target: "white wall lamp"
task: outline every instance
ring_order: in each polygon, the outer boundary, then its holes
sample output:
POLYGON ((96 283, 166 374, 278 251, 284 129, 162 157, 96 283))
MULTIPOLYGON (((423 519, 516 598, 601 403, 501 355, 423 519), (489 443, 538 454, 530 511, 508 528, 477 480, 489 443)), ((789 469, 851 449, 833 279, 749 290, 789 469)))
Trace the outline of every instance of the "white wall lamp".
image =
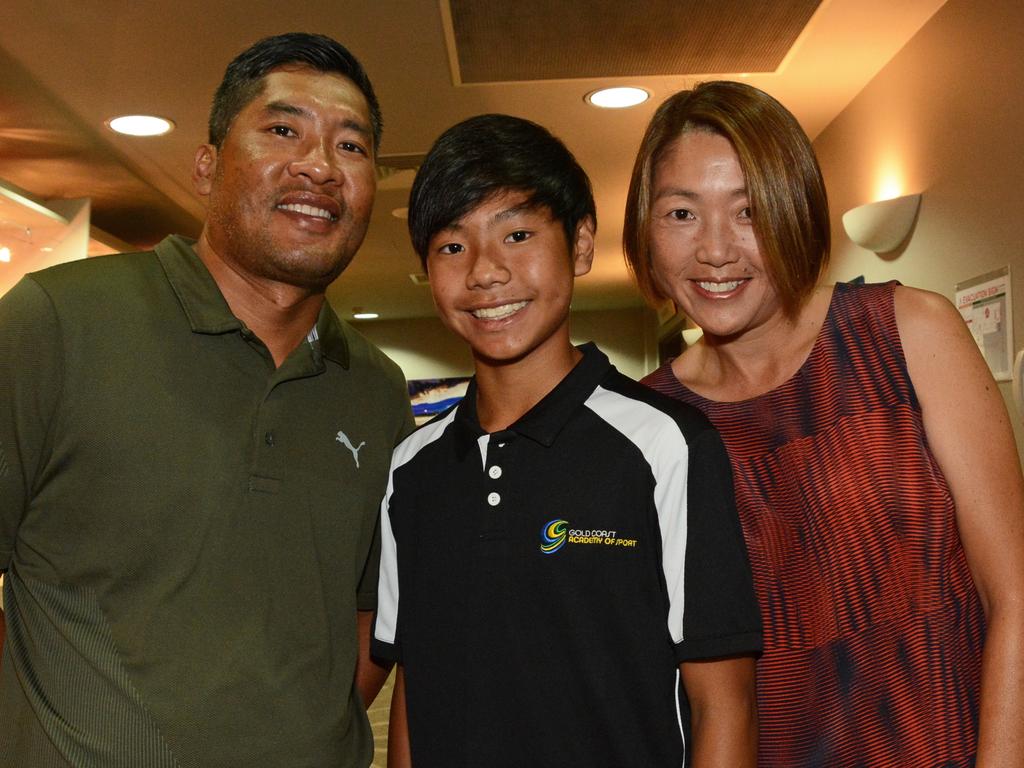
POLYGON ((913 194, 863 205, 848 211, 842 217, 844 229, 851 240, 858 245, 879 254, 885 254, 896 250, 907 240, 916 219, 921 199, 921 194, 913 194))

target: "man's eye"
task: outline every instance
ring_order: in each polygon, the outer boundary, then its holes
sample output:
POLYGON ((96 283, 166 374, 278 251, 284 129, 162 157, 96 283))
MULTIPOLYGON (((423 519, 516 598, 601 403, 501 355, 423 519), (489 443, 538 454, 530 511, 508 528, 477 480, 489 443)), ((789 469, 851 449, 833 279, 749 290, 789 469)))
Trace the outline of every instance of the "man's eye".
POLYGON ((450 243, 442 246, 438 249, 438 253, 449 255, 459 253, 461 253, 464 249, 462 245, 457 243, 450 243))
POLYGON ((271 127, 270 131, 276 135, 283 136, 290 136, 297 135, 294 130, 290 127, 285 125, 276 125, 271 127))
POLYGON ((361 154, 367 154, 364 148, 358 144, 351 142, 343 142, 338 145, 343 151, 347 152, 351 152, 361 154))
POLYGON ((506 239, 506 242, 518 243, 527 240, 531 235, 530 231, 518 230, 509 234, 506 239))

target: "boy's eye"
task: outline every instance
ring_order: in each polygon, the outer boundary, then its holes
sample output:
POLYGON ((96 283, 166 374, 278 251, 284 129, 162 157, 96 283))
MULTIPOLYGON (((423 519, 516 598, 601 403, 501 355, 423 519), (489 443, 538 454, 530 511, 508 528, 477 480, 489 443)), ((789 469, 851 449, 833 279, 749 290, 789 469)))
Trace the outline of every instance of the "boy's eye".
POLYGON ((465 249, 460 243, 449 243, 438 247, 438 253, 449 255, 453 254, 460 253, 465 249))
POLYGON ((524 230, 518 230, 511 233, 506 237, 505 241, 515 243, 523 242, 531 237, 531 233, 524 230))

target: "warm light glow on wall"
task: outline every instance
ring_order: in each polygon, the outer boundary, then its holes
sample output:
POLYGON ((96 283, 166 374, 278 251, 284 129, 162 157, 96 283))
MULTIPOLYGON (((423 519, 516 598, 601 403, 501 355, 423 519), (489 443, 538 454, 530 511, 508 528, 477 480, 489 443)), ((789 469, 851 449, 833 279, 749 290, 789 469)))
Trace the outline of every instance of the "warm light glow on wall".
POLYGON ((882 156, 876 169, 876 181, 872 200, 877 201, 893 199, 906 194, 907 186, 900 155, 895 152, 890 152, 886 155, 882 156))
POLYGON ((903 194, 903 181, 894 174, 882 179, 879 183, 874 199, 877 201, 893 199, 899 197, 903 194))

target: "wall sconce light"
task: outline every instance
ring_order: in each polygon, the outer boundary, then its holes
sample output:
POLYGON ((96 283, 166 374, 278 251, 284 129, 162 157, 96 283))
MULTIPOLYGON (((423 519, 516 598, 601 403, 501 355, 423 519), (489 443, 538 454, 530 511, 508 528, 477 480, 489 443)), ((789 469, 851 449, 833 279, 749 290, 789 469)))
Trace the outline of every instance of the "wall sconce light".
POLYGON ((879 254, 892 252, 905 242, 915 221, 921 200, 921 194, 914 194, 862 205, 848 211, 842 217, 844 229, 851 240, 858 245, 879 254))
POLYGON ((694 327, 690 328, 684 328, 681 333, 685 343, 686 343, 687 347, 694 345, 703 335, 703 330, 699 327, 694 327))

